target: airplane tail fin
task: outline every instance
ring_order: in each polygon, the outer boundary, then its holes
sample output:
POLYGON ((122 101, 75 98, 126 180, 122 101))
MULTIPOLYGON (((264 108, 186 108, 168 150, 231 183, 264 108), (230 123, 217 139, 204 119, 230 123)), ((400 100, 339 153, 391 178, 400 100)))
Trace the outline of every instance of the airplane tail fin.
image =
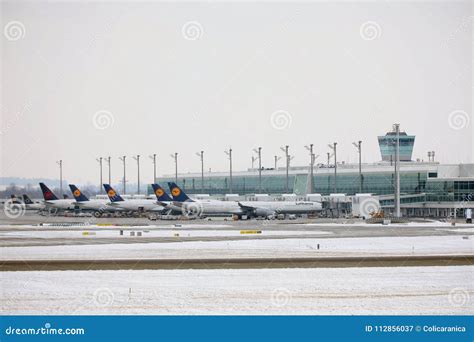
POLYGON ((27 204, 33 204, 33 202, 29 197, 28 195, 24 194, 22 195, 24 203, 27 204))
POLYGON ((168 185, 170 189, 171 195, 173 196, 173 200, 179 202, 192 201, 194 200, 191 200, 177 184, 173 182, 169 182, 168 185))
POLYGON ((152 187, 154 192, 156 196, 158 201, 163 202, 170 202, 174 200, 164 191, 164 189, 158 184, 152 184, 152 187))
POLYGON ((41 189, 43 194, 44 200, 47 201, 54 200, 58 200, 58 197, 43 183, 39 183, 41 189))
POLYGON ((108 184, 103 184, 105 190, 109 198, 112 203, 124 201, 122 197, 108 184))
POLYGON ((70 189, 74 197, 77 202, 82 202, 89 201, 89 199, 73 184, 69 184, 70 189))

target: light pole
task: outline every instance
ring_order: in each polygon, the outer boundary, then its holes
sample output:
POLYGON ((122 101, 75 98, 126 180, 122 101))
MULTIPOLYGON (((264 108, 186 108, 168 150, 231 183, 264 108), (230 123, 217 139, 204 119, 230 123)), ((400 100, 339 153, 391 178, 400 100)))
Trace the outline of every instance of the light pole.
POLYGON ((152 154, 154 155, 150 155, 149 158, 152 159, 153 163, 154 170, 153 175, 154 175, 153 179, 153 183, 156 184, 156 154, 152 154))
POLYGON ((125 155, 121 157, 118 158, 122 161, 123 165, 123 185, 122 190, 123 194, 126 194, 126 157, 125 155))
POLYGON ((175 182, 177 185, 178 179, 178 154, 176 151, 175 153, 170 155, 171 158, 174 159, 175 165, 175 182))
POLYGON ((103 181, 102 165, 102 162, 103 158, 101 157, 97 158, 96 159, 98 163, 99 161, 100 169, 100 178, 99 191, 99 193, 102 187, 103 181))
POLYGON ((140 194, 140 155, 135 155, 137 156, 133 156, 133 159, 137 161, 137 194, 140 194))
MULTIPOLYGON (((319 158, 320 155, 315 155, 313 152, 311 159, 313 170, 314 168, 315 162, 317 158, 319 158)), ((312 184, 313 188, 312 191, 314 191, 314 178, 312 184)))
POLYGON ((395 139, 395 204, 395 217, 400 217, 400 163, 399 148, 400 126, 399 124, 394 124, 393 126, 396 134, 395 139))
POLYGON ((278 161, 282 158, 280 156, 279 158, 276 154, 274 157, 274 169, 277 170, 277 165, 278 161))
POLYGON ((286 185, 285 190, 287 194, 289 191, 289 171, 290 161, 291 159, 289 153, 289 145, 285 145, 284 147, 280 147, 281 150, 285 153, 286 163, 286 185))
POLYGON ((313 144, 308 145, 310 146, 306 145, 305 144, 305 148, 310 152, 310 193, 313 193, 313 187, 314 189, 313 182, 313 171, 315 156, 313 152, 313 144))
POLYGON ((229 160, 229 170, 230 172, 229 193, 232 193, 232 174, 232 148, 229 148, 229 150, 225 150, 224 153, 228 156, 229 160))
MULTIPOLYGON (((108 164, 108 182, 110 186, 111 183, 111 158, 109 155, 106 159, 108 164)), ((101 183, 101 187, 102 189, 102 185, 101 183)))
POLYGON ((262 169, 261 162, 261 152, 262 148, 260 147, 257 148, 259 149, 253 149, 254 152, 258 154, 257 159, 258 157, 259 165, 259 192, 260 194, 262 190, 261 183, 261 173, 262 169))
POLYGON ((199 151, 201 152, 196 152, 196 154, 199 158, 200 156, 201 166, 201 190, 204 194, 204 161, 203 154, 204 156, 204 151, 199 151))
POLYGON ((331 144, 328 145, 330 149, 334 150, 333 151, 334 159, 334 193, 337 193, 337 142, 334 142, 331 146, 331 144))
POLYGON ((59 166, 60 172, 60 196, 62 199, 63 195, 63 189, 62 184, 63 186, 62 175, 62 160, 60 160, 56 162, 59 166))
POLYGON ((353 144, 356 148, 358 150, 359 160, 359 193, 362 193, 362 177, 361 160, 361 145, 362 141, 358 141, 357 143, 355 142, 353 142, 353 144))

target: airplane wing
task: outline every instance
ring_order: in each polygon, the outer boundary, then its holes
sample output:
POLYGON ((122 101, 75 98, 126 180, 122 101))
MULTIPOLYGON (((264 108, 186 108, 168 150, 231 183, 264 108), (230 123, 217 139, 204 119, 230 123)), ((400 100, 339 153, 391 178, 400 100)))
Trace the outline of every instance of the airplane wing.
POLYGON ((277 211, 279 210, 270 209, 268 208, 255 206, 245 205, 239 202, 237 202, 239 206, 246 214, 251 213, 258 216, 267 216, 272 215, 279 212, 277 211))
POLYGON ((161 201, 157 201, 157 204, 165 208, 169 207, 170 205, 170 203, 163 202, 161 201))
POLYGON ((237 202, 240 208, 245 211, 254 211, 258 208, 251 206, 243 205, 242 203, 238 202, 237 202))

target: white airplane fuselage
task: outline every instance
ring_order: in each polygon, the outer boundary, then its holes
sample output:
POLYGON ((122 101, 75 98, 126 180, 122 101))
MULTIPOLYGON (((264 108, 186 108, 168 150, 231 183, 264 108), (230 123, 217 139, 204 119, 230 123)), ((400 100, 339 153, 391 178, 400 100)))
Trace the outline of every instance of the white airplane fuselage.
POLYGON ((317 212, 322 210, 322 203, 305 201, 244 201, 240 202, 232 201, 206 200, 197 200, 195 201, 183 202, 179 204, 184 211, 193 211, 198 213, 202 216, 211 215, 239 215, 262 216, 268 216, 276 214, 307 214, 317 212))
POLYGON ((132 199, 128 200, 114 202, 110 202, 106 205, 112 208, 119 208, 124 210, 133 211, 144 211, 159 212, 164 210, 164 207, 158 204, 156 200, 138 199, 132 199))
POLYGON ((177 210, 182 210, 183 212, 187 212, 192 211, 196 213, 201 216, 224 215, 231 215, 235 214, 239 215, 243 214, 242 210, 238 203, 233 201, 206 200, 197 200, 191 201, 178 203, 174 202, 177 207, 177 210), (182 207, 177 206, 181 205, 182 207))
POLYGON ((49 200, 44 202, 46 208, 52 208, 66 210, 74 210, 75 206, 75 201, 70 199, 59 199, 55 200, 49 200))
POLYGON ((108 205, 110 203, 108 200, 104 199, 91 199, 87 201, 77 202, 75 202, 75 205, 82 210, 107 211, 113 211, 119 208, 113 208, 108 205))
POLYGON ((320 202, 302 201, 244 201, 240 202, 243 206, 254 207, 257 209, 262 209, 272 211, 276 214, 307 214, 317 212, 322 210, 322 206, 320 202))
POLYGON ((40 202, 32 202, 34 203, 26 204, 25 205, 26 209, 29 210, 40 210, 45 208, 45 204, 40 202))

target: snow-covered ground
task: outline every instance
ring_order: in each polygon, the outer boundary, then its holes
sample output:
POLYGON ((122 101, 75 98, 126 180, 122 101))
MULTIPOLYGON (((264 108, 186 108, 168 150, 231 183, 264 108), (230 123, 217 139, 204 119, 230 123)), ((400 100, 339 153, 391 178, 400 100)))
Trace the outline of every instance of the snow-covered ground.
POLYGON ((116 229, 90 230, 84 229, 83 231, 73 230, 28 230, 4 232, 0 232, 0 238, 39 238, 43 239, 58 238, 82 238, 86 239, 105 238, 117 238, 140 237, 136 235, 140 232, 141 238, 154 237, 216 237, 249 236, 253 235, 264 236, 306 235, 311 235, 332 234, 331 232, 321 231, 315 231, 307 232, 294 230, 294 231, 249 229, 244 229, 241 231, 260 231, 257 233, 245 234, 238 230, 199 230, 193 229, 185 230, 171 229, 161 230, 139 229, 123 229, 116 229), (120 230, 123 230, 123 235, 120 235, 120 230))
POLYGON ((391 237, 337 238, 317 238, 259 239, 231 241, 200 241, 157 243, 137 243, 53 246, 9 247, 0 248, 0 260, 69 259, 101 259, 146 258, 191 258, 195 259, 218 258, 273 257, 363 256, 402 255, 441 255, 472 254, 474 237, 470 236, 466 239, 464 235, 449 235, 447 236, 391 237))
POLYGON ((102 223, 103 224, 86 224, 88 223, 78 224, 70 223, 64 222, 66 223, 52 223, 32 224, 10 225, 0 225, 0 230, 3 229, 9 230, 13 227, 17 229, 23 229, 28 230, 35 229, 40 231, 49 230, 58 230, 74 228, 85 229, 112 229, 117 231, 121 229, 165 229, 169 230, 174 228, 179 229, 219 229, 232 228, 234 225, 226 224, 204 223, 180 224, 169 224, 165 225, 153 224, 133 225, 127 224, 122 225, 102 223))
POLYGON ((0 230, 8 230, 12 228, 29 230, 34 229, 42 230, 49 229, 66 229, 71 228, 88 229, 125 229, 129 228, 134 229, 199 229, 203 230, 208 229, 230 229, 235 228, 250 229, 244 227, 252 226, 259 229, 268 226, 285 226, 290 230, 294 227, 315 227, 317 228, 324 227, 348 229, 365 228, 369 227, 376 228, 447 228, 451 229, 460 228, 473 228, 473 224, 459 223, 454 226, 449 222, 434 221, 426 222, 418 222, 394 223, 387 225, 362 222, 353 222, 349 220, 346 223, 342 222, 309 222, 287 221, 272 220, 248 221, 231 221, 224 223, 213 221, 193 221, 185 223, 170 223, 162 224, 158 223, 132 224, 121 224, 101 222, 101 223, 85 221, 82 223, 67 222, 47 223, 40 223, 39 219, 37 224, 0 224, 0 230))
MULTIPOLYGON (((363 222, 349 223, 333 222, 321 223, 317 222, 303 223, 299 225, 303 226, 325 227, 338 228, 346 228, 369 227, 399 228, 409 227, 430 228, 450 228, 454 226, 452 226, 451 222, 432 221, 430 222, 417 222, 397 223, 393 223, 386 225, 379 223, 369 223, 363 222)), ((462 223, 457 223, 454 227, 465 228, 471 228, 474 226, 472 224, 462 223)))
POLYGON ((1 314, 15 315, 20 314, 169 314, 360 314, 378 315, 432 314, 437 315, 452 314, 473 315, 473 266, 452 266, 446 267, 345 268, 293 269, 194 270, 78 271, 1 272, 1 314))

